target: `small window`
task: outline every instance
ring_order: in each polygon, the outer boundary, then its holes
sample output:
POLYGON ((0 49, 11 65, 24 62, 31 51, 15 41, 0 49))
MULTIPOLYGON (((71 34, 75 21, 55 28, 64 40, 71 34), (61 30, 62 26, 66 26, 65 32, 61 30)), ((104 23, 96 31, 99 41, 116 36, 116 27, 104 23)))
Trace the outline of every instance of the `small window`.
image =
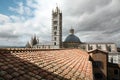
POLYGON ((118 75, 118 70, 116 68, 114 71, 115 76, 116 75, 118 75))
POLYGON ((54 35, 57 35, 57 32, 54 32, 54 35))
POLYGON ((88 46, 88 50, 92 50, 93 48, 93 46, 88 46))
POLYGON ((90 46, 90 50, 94 49, 93 48, 93 46, 90 46))
POLYGON ((56 45, 56 42, 54 42, 54 45, 56 45))
POLYGON ((54 18, 56 18, 57 17, 57 13, 55 13, 53 17, 54 18))
POLYGON ((113 58, 112 56, 110 60, 111 62, 112 64, 113 62, 113 58))
POLYGON ((57 24, 57 21, 52 22, 55 24, 57 24))
POLYGON ((110 53, 111 51, 111 46, 108 46, 107 49, 110 53))

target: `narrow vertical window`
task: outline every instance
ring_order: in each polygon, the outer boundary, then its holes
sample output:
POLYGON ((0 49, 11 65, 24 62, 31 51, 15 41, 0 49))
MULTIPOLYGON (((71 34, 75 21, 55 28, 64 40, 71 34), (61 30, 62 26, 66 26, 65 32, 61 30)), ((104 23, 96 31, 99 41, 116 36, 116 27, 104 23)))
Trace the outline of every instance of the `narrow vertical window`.
POLYGON ((57 35, 57 32, 54 32, 54 35, 57 35))
POLYGON ((56 45, 56 42, 54 42, 54 45, 56 45))
POLYGON ((107 49, 110 53, 111 51, 111 46, 108 46, 107 49))

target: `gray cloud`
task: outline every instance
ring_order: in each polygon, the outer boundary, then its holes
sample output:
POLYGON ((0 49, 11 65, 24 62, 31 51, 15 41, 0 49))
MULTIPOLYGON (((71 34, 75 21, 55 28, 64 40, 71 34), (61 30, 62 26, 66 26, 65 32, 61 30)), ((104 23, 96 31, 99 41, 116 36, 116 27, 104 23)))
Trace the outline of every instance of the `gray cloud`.
POLYGON ((65 8, 64 8, 67 13, 65 13, 67 17, 67 15, 68 15, 72 16, 71 15, 78 16, 82 15, 80 14, 89 13, 90 14, 94 12, 98 9, 103 7, 109 4, 112 0, 77 0, 73 1, 73 0, 72 1, 66 0, 64 4, 65 6, 65 8))
MULTIPOLYGON (((86 42, 114 42, 118 44, 120 46, 119 41, 120 43, 120 38, 119 40, 120 34, 120 1, 118 0, 63 0, 62 6, 63 18, 63 41, 68 34, 69 34, 69 30, 71 27, 75 29, 75 33, 79 38, 80 36, 81 41, 86 42)), ((42 5, 39 3, 34 4, 34 8, 37 8, 35 12, 32 12, 33 15, 34 13, 34 17, 31 18, 26 20, 26 19, 23 20, 23 22, 21 18, 25 16, 23 16, 20 18, 16 16, 12 16, 12 19, 19 23, 19 24, 12 23, 12 25, 5 25, 6 29, 7 30, 3 29, 4 30, 0 31, 0 39, 5 39, 0 42, 2 43, 7 43, 4 40, 8 40, 8 43, 12 42, 11 43, 10 45, 19 45, 17 44, 25 45, 25 44, 31 37, 35 32, 41 41, 50 41, 51 39, 51 12, 50 12, 51 10, 48 11, 48 6, 44 5, 45 4, 49 5, 49 7, 51 7, 50 5, 54 3, 47 2, 49 3, 45 3, 48 1, 46 1, 42 3, 42 5), (11 28, 9 29, 6 28, 11 28), (15 31, 16 33, 13 32, 15 31), (11 27, 8 27, 9 26, 11 27)), ((28 8, 32 6, 33 3, 30 2, 28 8)), ((1 19, 5 21, 7 19, 1 19)), ((8 20, 7 20, 6 23, 10 21, 8 20)), ((56 3, 54 0, 52 2, 56 3)), ((53 6, 52 8, 54 8, 53 6)), ((1 25, 0 27, 2 27, 1 25)))
POLYGON ((15 35, 11 33, 7 32, 2 33, 4 32, 0 32, 0 38, 19 38, 19 35, 15 35))
POLYGON ((68 1, 66 1, 66 5, 64 16, 64 25, 65 27, 63 31, 65 36, 68 34, 67 30, 69 30, 72 25, 75 30, 76 34, 77 35, 84 41, 91 42, 91 41, 98 42, 114 42, 118 43, 119 41, 118 42, 120 35, 120 4, 119 6, 120 2, 119 0, 86 0, 84 1, 76 0, 75 3, 68 1), (117 37, 114 37, 115 36, 117 37))

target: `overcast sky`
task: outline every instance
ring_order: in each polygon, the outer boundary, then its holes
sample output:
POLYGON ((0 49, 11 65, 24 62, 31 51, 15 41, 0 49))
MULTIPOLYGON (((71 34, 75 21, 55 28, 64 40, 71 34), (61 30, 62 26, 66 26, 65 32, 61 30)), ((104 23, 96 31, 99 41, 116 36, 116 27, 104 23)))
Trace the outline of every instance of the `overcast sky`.
POLYGON ((65 38, 69 33, 69 30, 71 27, 75 29, 75 34, 79 37, 82 42, 113 42, 120 46, 120 0, 0 0, 0 46, 23 46, 29 41, 31 37, 36 33, 39 38, 40 42, 49 41, 51 41, 51 20, 52 14, 51 16, 52 11, 56 6, 56 2, 62 11, 63 15, 63 42, 65 38))

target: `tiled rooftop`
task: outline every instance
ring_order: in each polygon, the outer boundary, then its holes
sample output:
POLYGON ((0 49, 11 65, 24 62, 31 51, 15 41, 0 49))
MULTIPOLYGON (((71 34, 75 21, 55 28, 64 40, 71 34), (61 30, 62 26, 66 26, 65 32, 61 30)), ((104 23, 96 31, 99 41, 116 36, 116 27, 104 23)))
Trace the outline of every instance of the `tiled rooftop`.
POLYGON ((92 65, 90 61, 89 60, 89 55, 85 52, 81 50, 77 49, 68 49, 64 50, 54 50, 40 51, 32 52, 14 53, 9 54, 11 53, 4 54, 6 53, 0 53, 0 80, 92 80, 93 75, 92 74, 92 65))

